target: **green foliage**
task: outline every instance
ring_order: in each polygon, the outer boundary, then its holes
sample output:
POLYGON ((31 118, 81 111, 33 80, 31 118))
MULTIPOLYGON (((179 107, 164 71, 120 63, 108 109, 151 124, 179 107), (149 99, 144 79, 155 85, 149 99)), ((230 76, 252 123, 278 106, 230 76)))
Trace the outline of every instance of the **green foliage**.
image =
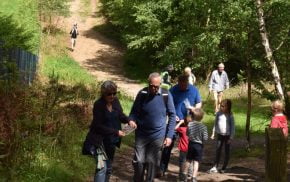
MULTIPOLYGON (((236 137, 240 138, 241 137, 245 136, 246 115, 247 111, 247 94, 244 85, 240 85, 233 87, 228 90, 224 92, 224 98, 231 99, 232 101, 232 110, 234 115, 236 128, 236 137)), ((265 127, 269 124, 271 116, 270 107, 269 108, 270 103, 266 99, 262 99, 259 95, 253 94, 253 101, 251 121, 250 130, 255 135, 260 135, 264 133, 265 127)), ((208 127, 209 133, 211 133, 215 117, 214 114, 214 104, 213 95, 208 96, 208 88, 204 85, 198 85, 198 88, 201 94, 203 101, 203 108, 206 113, 203 122, 205 122, 208 127)))
POLYGON ((43 30, 47 32, 48 33, 55 33, 59 31, 59 21, 61 16, 63 17, 67 17, 69 14, 70 13, 69 8, 69 0, 39 0, 38 3, 39 14, 40 20, 47 23, 43 30))
POLYGON ((56 16, 68 16, 69 14, 69 6, 68 4, 69 0, 40 0, 38 6, 38 7, 41 12, 41 16, 43 16, 46 20, 46 18, 50 19, 56 16))
MULTIPOLYGON (((126 58, 128 67, 134 70, 143 70, 145 62, 154 67, 163 68, 169 64, 174 64, 176 71, 180 72, 186 66, 192 67, 195 74, 199 80, 206 79, 210 72, 214 69, 218 62, 226 62, 226 70, 231 78, 235 79, 234 82, 238 82, 238 74, 246 70, 246 63, 248 59, 251 64, 252 81, 257 84, 272 83, 273 80, 269 66, 265 62, 265 58, 264 47, 262 46, 256 12, 255 1, 232 0, 228 1, 206 0, 207 1, 171 0, 149 0, 143 1, 121 0, 102 0, 103 6, 103 11, 111 23, 118 28, 125 43, 131 53, 126 58), (132 52, 142 52, 145 54, 132 54, 132 52), (130 60, 136 60, 136 65, 130 60)), ((274 50, 274 56, 277 62, 282 78, 284 84, 285 90, 289 90, 289 55, 289 14, 290 8, 289 1, 285 0, 266 1, 264 7, 266 24, 269 34, 270 42, 274 50)), ((269 90, 259 87, 259 92, 266 92, 271 93, 272 97, 276 97, 269 90)), ((135 77, 137 73, 130 76, 135 77)))
POLYGON ((20 47, 34 53, 38 53, 39 48, 40 36, 40 26, 38 20, 37 0, 2 0, 0 3, 0 36, 2 41, 6 41, 7 47, 20 47))
POLYGON ((55 56, 57 57, 51 56, 45 57, 41 72, 46 76, 54 75, 58 77, 60 81, 67 83, 74 84, 79 83, 88 84, 92 84, 96 83, 96 80, 87 72, 82 68, 71 58, 65 55, 61 55, 63 56, 55 56))
MULTIPOLYGON (((25 89, 22 86, 22 91, 12 90, 8 93, 14 97, 9 97, 9 102, 5 102, 3 92, 0 97, 2 105, 11 106, 6 103, 13 103, 13 107, 6 107, 9 120, 4 119, 13 130, 8 132, 11 137, 5 138, 4 142, 9 153, 9 156, 0 162, 8 173, 6 174, 11 181, 82 181, 88 174, 94 170, 94 164, 91 159, 81 156, 81 147, 86 133, 86 129, 90 121, 91 112, 89 106, 94 99, 96 94, 96 90, 87 88, 83 85, 66 86, 58 82, 57 78, 51 78, 49 84, 43 86, 39 83, 35 83, 33 87, 25 89)), ((3 128, 1 127, 1 134, 3 134, 3 128)), ((3 111, 0 115, 3 119, 3 111)), ((3 126, 1 122, 0 126, 3 126)))
POLYGON ((8 49, 18 47, 28 50, 32 50, 33 49, 33 45, 30 44, 30 42, 33 37, 33 36, 32 32, 27 31, 24 27, 20 26, 16 23, 12 17, 13 16, 8 16, 0 14, 0 26, 4 28, 1 28, 0 31, 0 35, 2 44, 0 46, 6 49, 8 49))

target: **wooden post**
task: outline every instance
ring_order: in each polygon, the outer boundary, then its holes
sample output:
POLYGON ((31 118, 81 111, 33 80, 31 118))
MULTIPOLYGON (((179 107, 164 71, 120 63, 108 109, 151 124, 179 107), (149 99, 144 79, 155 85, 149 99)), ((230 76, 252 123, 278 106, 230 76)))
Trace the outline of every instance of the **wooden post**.
POLYGON ((284 135, 281 128, 266 128, 265 130, 266 148, 265 169, 266 174, 265 175, 265 181, 268 182, 287 182, 287 140, 284 135))

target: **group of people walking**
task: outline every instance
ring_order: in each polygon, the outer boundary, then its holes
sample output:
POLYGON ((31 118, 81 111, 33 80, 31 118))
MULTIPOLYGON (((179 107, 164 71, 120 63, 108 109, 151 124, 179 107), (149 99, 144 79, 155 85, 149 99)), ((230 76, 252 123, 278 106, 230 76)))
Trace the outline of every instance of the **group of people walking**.
MULTIPOLYGON (((120 147, 121 139, 125 134, 120 123, 127 123, 130 127, 135 129, 135 140, 134 155, 132 161, 134 173, 131 181, 140 182, 144 181, 151 182, 156 178, 166 174, 170 159, 171 151, 177 138, 178 138, 178 149, 180 150, 179 161, 179 181, 187 181, 188 177, 192 182, 197 181, 197 175, 200 163, 202 159, 204 142, 208 139, 208 130, 202 121, 204 114, 201 97, 198 90, 194 85, 196 79, 189 69, 186 69, 185 73, 178 77, 178 83, 173 86, 169 85, 169 90, 161 87, 165 79, 160 74, 155 72, 150 74, 148 78, 148 86, 139 91, 135 99, 129 117, 124 114, 117 96, 117 87, 115 83, 111 81, 105 81, 101 86, 101 97, 94 103, 93 112, 93 120, 91 124, 90 129, 83 146, 83 154, 94 155, 97 165, 96 169, 95 182, 108 182, 112 172, 112 163, 114 159, 116 147, 120 147)), ((216 100, 215 111, 215 119, 210 139, 216 139, 216 154, 214 164, 208 172, 211 173, 221 172, 222 173, 226 172, 230 156, 230 146, 235 133, 235 123, 232 111, 232 102, 228 99, 222 100, 222 92, 229 87, 227 75, 224 71, 224 65, 221 63, 216 71, 212 72, 209 88, 214 94, 216 100), (223 146, 225 147, 225 157, 223 165, 219 168, 221 154, 223 146)), ((282 118, 279 110, 276 118, 282 118)), ((276 105, 272 108, 277 108, 281 109, 280 104, 276 105)), ((170 74, 167 74, 167 82, 170 74)))

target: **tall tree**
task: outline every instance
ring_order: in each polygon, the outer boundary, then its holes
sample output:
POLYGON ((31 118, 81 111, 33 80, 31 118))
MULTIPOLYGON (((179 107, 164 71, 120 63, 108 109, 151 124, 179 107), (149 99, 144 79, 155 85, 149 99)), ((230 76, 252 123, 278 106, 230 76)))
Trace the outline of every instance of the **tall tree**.
POLYGON ((259 29, 262 41, 263 47, 264 45, 266 55, 266 59, 271 68, 273 78, 274 78, 275 87, 279 97, 282 100, 284 100, 284 94, 281 82, 280 81, 280 75, 277 67, 276 62, 273 56, 273 52, 270 45, 269 39, 267 34, 265 22, 264 17, 264 12, 262 6, 263 6, 261 0, 256 0, 257 13, 259 22, 259 29))

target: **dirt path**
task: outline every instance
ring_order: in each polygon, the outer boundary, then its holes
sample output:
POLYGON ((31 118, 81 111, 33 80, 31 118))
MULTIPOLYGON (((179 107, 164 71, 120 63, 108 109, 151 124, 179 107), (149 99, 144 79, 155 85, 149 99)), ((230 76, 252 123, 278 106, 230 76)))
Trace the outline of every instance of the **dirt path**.
POLYGON ((80 16, 81 11, 84 11, 80 8, 82 7, 81 0, 72 1, 70 10, 71 12, 71 17, 66 20, 66 28, 68 33, 75 20, 78 24, 79 36, 78 35, 75 51, 71 53, 72 57, 83 67, 88 70, 91 74, 95 76, 98 81, 108 80, 112 80, 116 82, 119 88, 127 94, 134 97, 137 93, 142 87, 137 81, 126 78, 123 73, 123 62, 122 58, 124 51, 116 42, 107 38, 101 34, 94 30, 94 27, 104 24, 105 22, 104 18, 100 17, 98 11, 98 7, 99 3, 98 0, 91 0, 91 12, 88 17, 84 17, 80 16))
MULTIPOLYGON (((200 171, 198 175, 198 180, 201 181, 259 181, 263 181, 264 173, 264 158, 250 158, 252 157, 244 158, 231 158, 230 162, 229 167, 226 173, 222 174, 218 173, 212 174, 208 174, 207 172, 212 166, 214 158, 215 152, 215 141, 209 140, 204 147, 204 155, 203 160, 200 167, 200 171)), ((113 179, 110 181, 131 181, 133 173, 132 164, 131 164, 133 153, 133 149, 124 153, 117 153, 116 158, 113 164, 113 169, 120 169, 120 166, 127 166, 122 168, 122 170, 115 170, 113 179)), ((179 151, 174 147, 171 157, 169 167, 167 174, 163 177, 159 179, 155 179, 155 182, 174 182, 178 181, 178 169, 179 171, 178 163, 178 159, 179 151)), ((233 141, 232 146, 233 150, 243 149, 246 144, 245 140, 237 139, 233 141)), ((255 145, 263 145, 263 138, 252 139, 255 145)))

